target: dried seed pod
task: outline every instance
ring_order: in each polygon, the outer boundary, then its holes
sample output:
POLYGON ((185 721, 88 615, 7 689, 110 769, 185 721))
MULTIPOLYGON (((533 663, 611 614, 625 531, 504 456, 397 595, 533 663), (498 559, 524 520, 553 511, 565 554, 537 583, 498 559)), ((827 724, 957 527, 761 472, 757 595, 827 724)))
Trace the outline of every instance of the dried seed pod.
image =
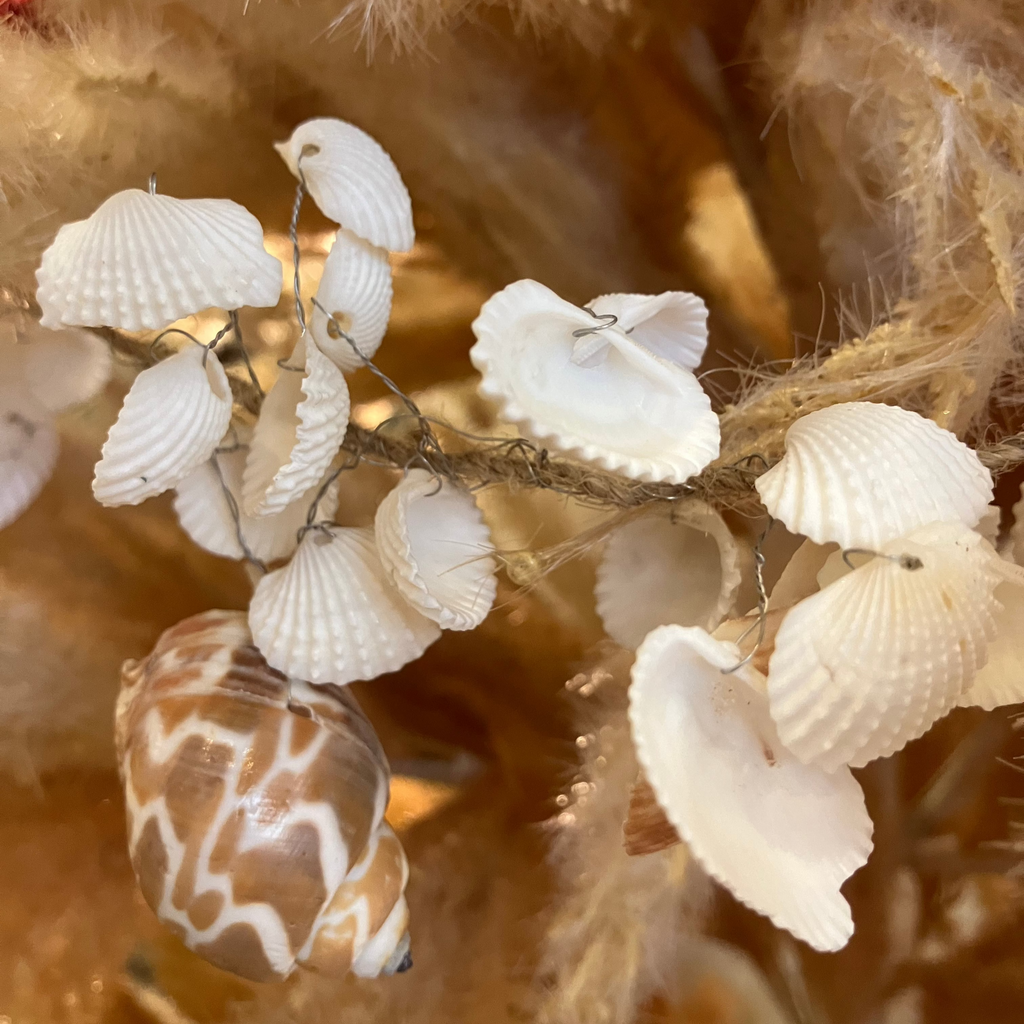
POLYGON ((181 622, 164 633, 147 659, 124 664, 116 721, 118 757, 126 794, 130 857, 143 894, 156 915, 192 949, 217 966, 255 981, 281 980, 296 967, 371 977, 409 967, 405 890, 407 867, 401 845, 383 819, 389 788, 389 768, 374 731, 348 690, 293 680, 270 668, 252 643, 244 612, 210 611, 181 622))

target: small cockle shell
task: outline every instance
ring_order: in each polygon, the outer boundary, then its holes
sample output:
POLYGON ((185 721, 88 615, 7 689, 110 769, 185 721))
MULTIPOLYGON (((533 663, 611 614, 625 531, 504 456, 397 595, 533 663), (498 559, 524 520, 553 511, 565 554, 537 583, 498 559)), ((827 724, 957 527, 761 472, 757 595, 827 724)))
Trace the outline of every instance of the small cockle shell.
POLYGON ((37 299, 42 310, 41 324, 50 328, 66 324, 115 327, 128 330, 159 329, 183 317, 214 307, 231 310, 246 306, 274 306, 282 291, 282 264, 264 250, 261 224, 243 206, 226 199, 182 199, 130 189, 112 195, 86 220, 62 225, 37 270, 37 299))
POLYGON ((831 774, 799 762, 779 741, 763 693, 763 677, 748 665, 731 675, 721 670, 733 668, 742 658, 736 645, 716 640, 700 629, 672 625, 658 627, 641 643, 632 671, 629 713, 637 756, 665 814, 704 868, 740 900, 820 951, 841 949, 853 932, 850 909, 840 892, 841 883, 866 862, 871 846, 872 827, 860 788, 845 767, 831 774))
POLYGON ((176 354, 141 372, 136 378, 109 433, 94 473, 93 492, 99 503, 109 506, 138 504, 174 486, 210 457, 228 429, 232 411, 232 398, 228 379, 215 352, 191 343, 176 354))
POLYGON ((694 294, 686 292, 667 292, 656 295, 628 294, 607 294, 594 299, 586 305, 598 315, 611 314, 617 316, 617 326, 629 335, 631 339, 661 358, 690 370, 695 370, 702 359, 707 346, 708 335, 707 324, 708 310, 702 299, 694 294))
POLYGON ((801 759, 831 770, 846 764, 856 767, 899 750, 955 706, 977 669, 985 662, 987 644, 995 632, 996 587, 1003 579, 1024 575, 1024 571, 1001 560, 983 538, 958 523, 934 523, 881 547, 880 554, 790 609, 780 627, 769 666, 768 689, 771 711, 783 742, 801 759))
POLYGON ((373 245, 389 250, 404 252, 412 248, 415 238, 409 194, 391 158, 375 139, 352 124, 333 118, 315 118, 299 124, 288 141, 274 145, 291 172, 298 178, 300 169, 309 193, 324 215, 373 245))
POLYGON ((144 897, 157 916, 192 949, 217 966, 258 982, 281 980, 297 966, 325 973, 374 977, 410 967, 405 889, 408 872, 402 846, 383 819, 389 788, 389 768, 374 731, 350 693, 341 687, 318 687, 272 670, 251 642, 243 612, 211 611, 187 619, 166 631, 146 660, 125 662, 115 724, 119 765, 125 790, 131 860, 144 897))
POLYGON ((0 529, 14 521, 35 499, 53 472, 59 450, 59 440, 47 410, 41 407, 30 394, 3 385, 0 389, 0 529))
POLYGON ((603 323, 535 281, 523 280, 506 287, 487 301, 472 326, 477 340, 469 355, 482 376, 481 392, 500 403, 503 415, 546 444, 639 480, 682 482, 700 471, 718 455, 720 437, 718 417, 712 412, 709 399, 692 373, 651 353, 614 325, 592 332, 603 323), (573 331, 591 332, 574 338, 573 331))
POLYGON ((992 498, 992 478, 973 450, 928 419, 902 408, 869 402, 839 404, 805 415, 788 429, 785 457, 755 482, 767 511, 791 530, 822 544, 835 540, 842 548, 859 547, 876 548, 930 522, 959 521, 974 528, 992 498))
POLYGON ((381 562, 398 591, 418 611, 447 630, 471 630, 481 623, 492 607, 497 589, 495 551, 488 529, 472 495, 446 482, 442 483, 425 470, 414 469, 382 500, 375 517, 375 536, 381 562))
POLYGON ((313 681, 345 684, 360 679, 367 680, 398 669, 419 657, 440 635, 439 627, 410 606, 390 584, 376 549, 372 529, 327 527, 307 531, 289 565, 261 578, 250 603, 249 622, 255 642, 273 668, 313 681))
MULTIPOLYGON (((276 515, 256 517, 246 515, 241 506, 241 482, 248 449, 241 445, 237 450, 216 454, 177 484, 174 508, 182 527, 196 544, 212 553, 239 560, 245 555, 238 537, 238 529, 251 555, 265 562, 286 557, 298 546, 297 533, 306 522, 308 511, 321 486, 319 482, 276 515), (239 518, 237 527, 225 492, 225 486, 234 499, 239 518)), ((338 504, 338 486, 336 480, 328 488, 318 506, 318 518, 329 519, 333 516, 338 504)))
POLYGON ((345 338, 338 335, 320 306, 327 310, 351 338, 364 356, 371 359, 380 346, 387 329, 392 304, 392 277, 387 252, 366 242, 347 231, 340 229, 325 263, 323 273, 316 296, 317 302, 311 313, 310 330, 321 350, 344 372, 351 372, 364 365, 345 338))
POLYGON ((253 435, 243 477, 242 493, 244 512, 253 516, 276 515, 298 499, 321 479, 338 451, 348 424, 350 408, 349 391, 342 373, 320 350, 307 333, 299 340, 287 364, 293 369, 283 369, 264 401, 253 435))
POLYGON ((671 515, 652 515, 631 521, 614 532, 609 539, 597 571, 595 592, 597 611, 610 638, 627 649, 636 649, 646 634, 659 625, 676 624, 713 630, 729 612, 742 577, 738 544, 720 515, 702 502, 692 502, 674 509, 671 515))

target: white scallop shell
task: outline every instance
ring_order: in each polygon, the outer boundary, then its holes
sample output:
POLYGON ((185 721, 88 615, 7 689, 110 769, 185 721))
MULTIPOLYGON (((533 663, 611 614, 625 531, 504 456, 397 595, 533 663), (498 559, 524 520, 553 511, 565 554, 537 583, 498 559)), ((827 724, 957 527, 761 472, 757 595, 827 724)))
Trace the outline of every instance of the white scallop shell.
POLYGON ((763 677, 748 666, 733 675, 720 671, 735 666, 741 657, 735 644, 717 641, 698 628, 663 626, 651 632, 640 647, 632 671, 629 712, 637 756, 664 812, 704 869, 744 903, 820 951, 832 951, 845 945, 853 931, 850 909, 840 891, 841 883, 868 860, 872 829, 860 787, 845 767, 831 774, 799 762, 779 741, 762 692, 763 677))
POLYGON ((299 124, 288 141, 274 145, 294 176, 299 177, 299 160, 307 190, 324 215, 373 245, 393 251, 407 251, 412 248, 415 238, 409 194, 392 159, 376 140, 352 124, 333 118, 315 118, 299 124))
POLYGON ((212 455, 228 428, 232 411, 232 398, 228 379, 215 352, 190 343, 186 348, 138 374, 109 433, 94 471, 93 492, 99 503, 109 506, 138 504, 173 487, 212 455))
POLYGON ((783 742, 801 759, 831 770, 845 764, 857 767, 901 749, 954 707, 977 669, 985 663, 987 642, 995 633, 996 585, 1017 569, 1002 562, 983 538, 958 523, 934 523, 881 547, 882 555, 849 572, 790 610, 781 624, 769 664, 768 689, 771 711, 783 742), (902 555, 919 561, 907 567, 902 555))
MULTIPOLYGON (((380 346, 387 329, 392 304, 392 276, 386 251, 372 245, 340 228, 326 261, 316 296, 317 302, 333 315, 366 358, 372 358, 380 346)), ((351 372, 364 365, 346 340, 331 333, 327 315, 315 304, 310 317, 310 331, 322 351, 343 371, 351 372)))
POLYGON ((959 706, 977 706, 990 710, 996 707, 1024 702, 1024 633, 1021 628, 1024 623, 1024 588, 1014 583, 1008 582, 999 585, 994 595, 1001 608, 995 614, 996 634, 988 648, 988 659, 958 701, 959 706))
POLYGON ((284 368, 264 401, 253 433, 242 484, 243 510, 251 516, 278 515, 321 479, 337 453, 345 435, 350 413, 349 391, 342 373, 321 351, 307 333, 300 339, 286 365, 305 368, 303 372, 284 368))
POLYGON ((471 630, 481 623, 491 609, 497 590, 495 550, 487 527, 472 495, 446 482, 441 484, 426 470, 414 469, 382 500, 375 517, 375 537, 383 566, 399 592, 413 607, 445 629, 471 630))
POLYGON ((17 374, 36 400, 50 412, 55 414, 93 398, 109 381, 112 369, 112 358, 109 344, 91 332, 72 328, 52 330, 26 320, 16 331, 17 341, 3 346, 0 355, 5 364, 5 370, 12 377, 17 374))
POLYGON ((699 472, 719 454, 719 422, 696 378, 690 372, 651 354, 615 326, 575 339, 573 331, 594 327, 600 322, 535 281, 523 280, 508 286, 487 301, 472 326, 477 339, 469 356, 482 375, 481 392, 500 403, 504 416, 547 444, 640 480, 682 482, 699 472))
POLYGON ((0 393, 0 530, 16 520, 35 499, 52 474, 59 451, 59 440, 48 413, 34 402, 30 396, 5 388, 0 393))
MULTIPOLYGON (((241 487, 247 449, 241 446, 234 451, 215 454, 177 485, 174 508, 182 527, 197 545, 215 554, 239 560, 245 555, 238 537, 239 529, 250 554, 265 562, 286 557, 297 547, 297 531, 306 524, 308 511, 321 486, 320 481, 277 515, 254 517, 246 515, 241 507, 241 487), (233 497, 239 520, 237 526, 224 490, 225 486, 233 497)), ((328 488, 318 506, 318 519, 330 519, 336 511, 338 502, 338 486, 336 480, 328 488)))
POLYGON ((290 675, 316 682, 348 683, 394 671, 416 658, 441 634, 438 626, 410 607, 390 584, 375 547, 372 528, 330 528, 307 531, 289 565, 260 579, 250 604, 249 623, 256 644, 271 666, 290 675))
POLYGON ((282 288, 281 263, 264 250, 262 227, 243 206, 226 199, 181 199, 131 188, 109 197, 87 220, 62 225, 37 270, 37 299, 42 310, 41 324, 48 327, 71 324, 114 327, 129 330, 158 329, 178 319, 214 307, 231 310, 245 306, 274 306, 282 288))
POLYGON ((599 296, 586 305, 598 314, 612 314, 617 317, 618 325, 631 339, 661 358, 693 371, 699 364, 707 347, 708 335, 707 323, 708 311, 704 301, 697 295, 686 292, 669 291, 656 295, 615 293, 599 296))
POLYGON ((636 519, 619 528, 610 536, 597 571, 595 592, 597 611, 609 636, 623 647, 634 650, 654 627, 667 624, 700 627, 710 631, 719 625, 730 611, 742 577, 739 546, 721 516, 702 502, 693 502, 675 509, 672 516, 654 515, 636 519))
POLYGON ((792 530, 820 543, 835 541, 843 548, 858 547, 876 548, 932 521, 959 521, 975 527, 992 498, 992 478, 973 450, 928 419, 898 407, 868 402, 855 402, 836 405, 804 416, 787 430, 785 458, 756 481, 757 489, 768 512, 792 530))

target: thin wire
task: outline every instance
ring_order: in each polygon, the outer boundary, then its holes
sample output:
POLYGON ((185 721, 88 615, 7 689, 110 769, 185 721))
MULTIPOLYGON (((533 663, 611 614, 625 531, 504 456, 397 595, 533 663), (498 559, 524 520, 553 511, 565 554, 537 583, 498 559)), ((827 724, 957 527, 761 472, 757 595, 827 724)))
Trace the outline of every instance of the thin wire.
POLYGON ((758 620, 745 630, 736 641, 738 646, 756 627, 758 631, 758 638, 752 650, 740 662, 728 669, 722 670, 724 674, 732 674, 751 662, 763 643, 766 631, 768 598, 764 580, 765 556, 763 552, 763 544, 776 521, 769 515, 767 525, 755 544, 753 553, 755 566, 755 583, 757 592, 758 620))
POLYGON ((241 354, 251 381, 261 398, 265 397, 265 393, 256 374, 245 346, 240 326, 238 309, 229 311, 229 316, 234 333, 234 336, 241 354))
POLYGON ((216 473, 231 516, 234 523, 236 538, 246 560, 264 574, 268 571, 266 564, 253 554, 244 537, 242 529, 240 511, 236 499, 228 487, 222 472, 216 451, 210 460, 216 473))
POLYGON ((842 551, 842 558, 845 564, 851 569, 859 568, 850 561, 850 555, 864 555, 874 558, 880 558, 897 564, 902 568, 908 571, 916 571, 922 568, 924 564, 919 557, 905 553, 897 555, 887 555, 871 549, 861 548, 849 548, 842 551))
POLYGON ((155 171, 151 173, 149 178, 148 189, 150 195, 157 195, 157 175, 155 171))
POLYGON ((300 282, 300 249, 298 235, 298 223, 303 199, 307 191, 305 178, 301 166, 304 154, 300 154, 297 161, 296 170, 299 181, 296 191, 289 231, 293 254, 293 288, 296 316, 302 332, 306 332, 306 322, 305 313, 301 297, 300 282))
POLYGON ((618 322, 618 317, 613 314, 602 314, 596 313, 591 307, 583 306, 582 309, 596 319, 607 321, 596 326, 577 329, 572 332, 572 337, 579 339, 593 334, 597 334, 602 331, 615 326, 618 322))

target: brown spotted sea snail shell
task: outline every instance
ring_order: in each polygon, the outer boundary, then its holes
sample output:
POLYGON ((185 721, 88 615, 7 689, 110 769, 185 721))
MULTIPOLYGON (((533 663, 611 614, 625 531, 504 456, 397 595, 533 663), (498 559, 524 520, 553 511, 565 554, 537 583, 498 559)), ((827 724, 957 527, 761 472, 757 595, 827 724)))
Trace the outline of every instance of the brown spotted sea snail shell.
POLYGON ((411 967, 404 890, 409 872, 402 846, 383 818, 389 792, 389 767, 372 727, 346 688, 295 681, 270 668, 252 643, 244 612, 212 611, 187 619, 166 631, 146 660, 125 663, 115 721, 119 763, 125 788, 131 860, 144 897, 157 916, 194 951, 217 966, 254 981, 279 981, 298 967, 333 974, 349 971, 366 978, 411 967))

